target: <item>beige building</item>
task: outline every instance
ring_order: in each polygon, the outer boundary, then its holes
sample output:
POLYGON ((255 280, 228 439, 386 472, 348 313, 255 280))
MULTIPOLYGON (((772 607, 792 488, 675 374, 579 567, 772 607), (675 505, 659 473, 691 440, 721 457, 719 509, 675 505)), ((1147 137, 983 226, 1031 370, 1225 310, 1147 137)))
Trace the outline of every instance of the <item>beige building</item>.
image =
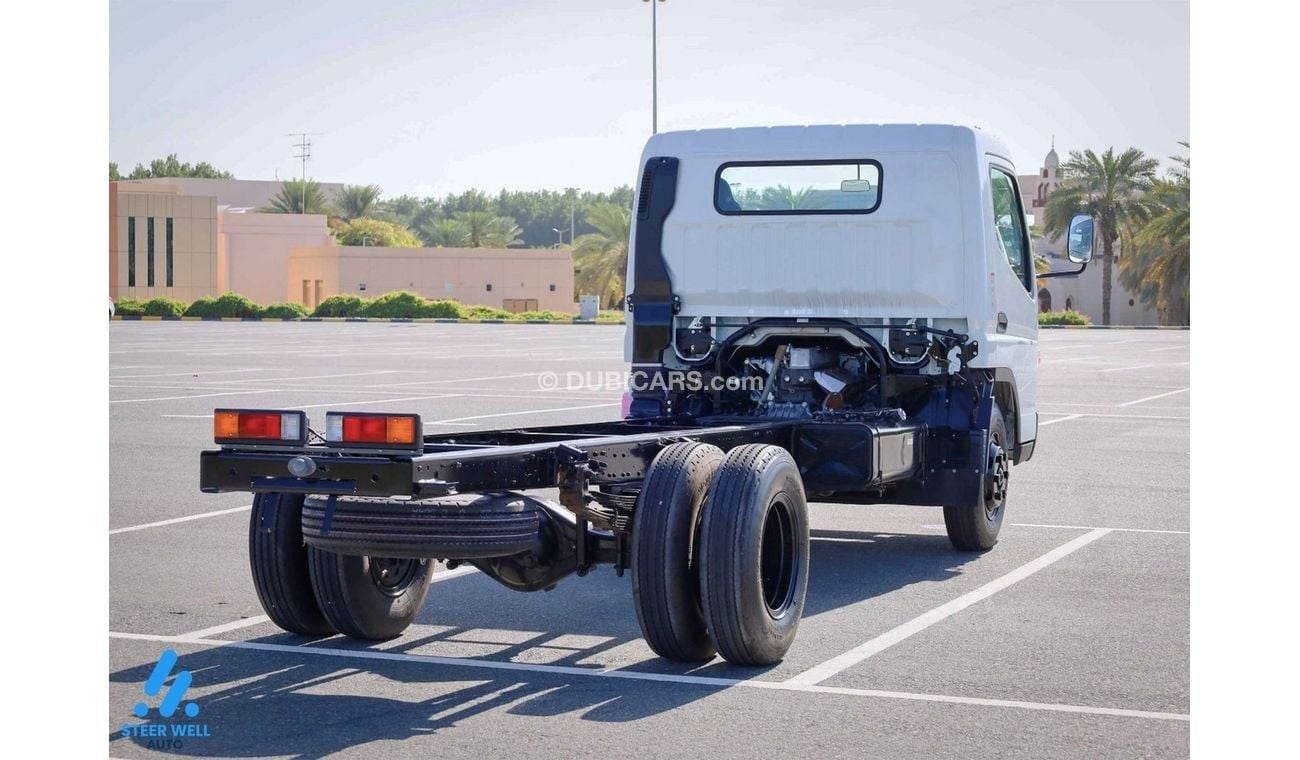
POLYGON ((186 302, 219 293, 217 249, 217 206, 215 197, 182 195, 175 185, 109 182, 109 293, 111 298, 150 299, 156 297, 170 297, 186 302))
MULTIPOLYGON (((109 207, 109 298, 150 299, 163 296, 186 302, 234 291, 265 305, 282 300, 289 252, 297 245, 325 245, 333 243, 325 215, 297 215, 244 212, 220 204, 220 196, 188 194, 183 188, 184 180, 173 183, 153 180, 110 182, 109 207)), ((234 183, 227 179, 208 182, 234 183)))
MULTIPOLYGON (((1041 235, 1046 201, 1051 192, 1062 183, 1058 175, 1060 161, 1053 145, 1038 173, 1018 176, 1018 183, 1026 214, 1038 235, 1032 242, 1034 253, 1046 257, 1056 271, 1076 269, 1077 265, 1070 264, 1064 254, 1064 238, 1054 242, 1041 235)), ((1096 256, 1080 276, 1041 280, 1038 295, 1039 311, 1073 310, 1088 316, 1094 324, 1102 324, 1102 283, 1103 265, 1099 249, 1096 256)), ((1112 273, 1111 325, 1159 325, 1159 313, 1154 308, 1147 306, 1120 284, 1118 269, 1122 251, 1117 250, 1112 273)))
POLYGON ((393 290, 408 290, 430 299, 451 299, 467 305, 485 305, 513 312, 532 310, 575 311, 573 263, 569 249, 406 248, 332 246, 295 247, 289 259, 285 297, 311 308, 327 297, 346 293, 371 298, 393 290))
POLYGON ((333 239, 328 228, 326 216, 240 212, 224 209, 218 214, 217 241, 218 263, 217 281, 222 292, 235 292, 246 296, 260 305, 284 301, 289 257, 294 247, 321 247, 333 245, 333 239))
POLYGON ((186 303, 234 291, 264 305, 287 300, 312 308, 326 297, 346 292, 370 298, 395 290, 411 290, 433 299, 452 299, 468 305, 482 304, 514 312, 532 310, 574 311, 574 271, 569 249, 470 249, 349 247, 336 245, 325 215, 267 214, 253 210, 279 191, 280 183, 236 180, 203 180, 180 178, 176 180, 139 180, 109 182, 109 293, 111 299, 170 297, 186 303))

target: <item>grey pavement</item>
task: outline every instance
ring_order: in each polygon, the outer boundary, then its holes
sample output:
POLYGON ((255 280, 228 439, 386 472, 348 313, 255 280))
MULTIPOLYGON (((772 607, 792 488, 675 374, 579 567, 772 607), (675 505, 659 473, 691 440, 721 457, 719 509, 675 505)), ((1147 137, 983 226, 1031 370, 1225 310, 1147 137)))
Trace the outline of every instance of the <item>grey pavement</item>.
POLYGON ((982 555, 959 554, 948 545, 937 508, 814 504, 812 574, 805 617, 786 660, 771 668, 739 668, 718 660, 695 667, 658 660, 640 639, 627 579, 606 568, 535 595, 510 592, 477 572, 440 571, 416 623, 401 638, 381 643, 297 638, 266 622, 247 574, 247 494, 204 495, 197 491, 197 453, 211 446, 211 410, 218 406, 305 408, 315 419, 331 408, 421 413, 429 432, 614 420, 621 391, 603 379, 624 369, 620 326, 118 322, 111 325, 110 754, 119 757, 171 754, 232 757, 625 757, 780 756, 799 757, 1182 757, 1189 752, 1189 334, 1181 331, 1042 331, 1039 440, 1033 460, 1013 470, 1007 518, 998 547, 982 555), (194 678, 186 699, 202 707, 195 720, 211 734, 152 750, 149 738, 118 735, 140 700, 153 663, 170 647, 194 678), (559 388, 540 390, 538 373, 557 373, 559 388))

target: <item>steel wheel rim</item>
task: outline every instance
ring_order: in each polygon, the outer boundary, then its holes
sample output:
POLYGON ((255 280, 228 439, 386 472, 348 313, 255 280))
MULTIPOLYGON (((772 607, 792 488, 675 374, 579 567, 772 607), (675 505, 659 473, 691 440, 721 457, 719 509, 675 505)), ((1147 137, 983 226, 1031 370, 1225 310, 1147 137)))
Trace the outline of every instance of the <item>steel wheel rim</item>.
POLYGON ((371 578, 377 589, 386 595, 394 597, 399 596, 407 590, 414 582, 424 561, 417 559, 407 559, 367 557, 368 568, 371 578))
POLYGON ((985 479, 985 508, 986 516, 989 521, 994 521, 998 518, 1005 502, 1009 480, 1009 468, 1006 452, 1002 445, 1001 436, 995 432, 990 437, 988 463, 988 473, 985 479))
POLYGON ((760 586, 767 612, 775 619, 783 616, 788 610, 793 599, 797 577, 794 523, 793 515, 788 504, 782 499, 778 498, 770 505, 765 518, 760 543, 760 586))

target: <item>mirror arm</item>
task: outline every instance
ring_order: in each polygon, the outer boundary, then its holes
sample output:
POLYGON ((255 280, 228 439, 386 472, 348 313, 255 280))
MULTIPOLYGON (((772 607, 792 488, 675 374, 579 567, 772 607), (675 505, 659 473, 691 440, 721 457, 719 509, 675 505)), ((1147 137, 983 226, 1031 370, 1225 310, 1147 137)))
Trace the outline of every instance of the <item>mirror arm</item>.
POLYGON ((1050 272, 1036 275, 1036 279, 1042 279, 1058 277, 1077 276, 1084 272, 1088 266, 1088 262, 1084 262, 1077 270, 1071 271, 1050 272))

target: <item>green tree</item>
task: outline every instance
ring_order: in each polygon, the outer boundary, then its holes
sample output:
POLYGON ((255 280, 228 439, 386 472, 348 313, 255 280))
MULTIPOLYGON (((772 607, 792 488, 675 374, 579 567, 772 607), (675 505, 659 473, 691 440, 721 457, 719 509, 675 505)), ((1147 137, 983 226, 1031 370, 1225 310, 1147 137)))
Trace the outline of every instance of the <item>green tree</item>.
POLYGON ((110 161, 109 164, 109 181, 117 181, 122 179, 117 163, 110 161))
MULTIPOLYGON (((219 170, 206 162, 195 164, 183 163, 178 160, 177 154, 173 153, 164 158, 154 159, 147 167, 142 164, 137 164, 126 179, 142 179, 167 177, 210 178, 229 179, 235 177, 230 172, 219 170)), ((110 164, 110 177, 116 169, 116 164, 110 164)))
POLYGON ((630 229, 630 212, 628 207, 610 203, 597 203, 585 211, 585 221, 597 231, 579 236, 573 246, 577 290, 579 294, 598 295, 606 308, 616 308, 624 296, 630 229))
POLYGON ((469 236, 464 224, 456 219, 443 218, 430 221, 418 229, 426 244, 437 247, 465 247, 468 243, 469 236))
POLYGON ((379 200, 382 190, 378 185, 370 184, 368 185, 345 185, 337 201, 338 215, 347 221, 373 216, 379 209, 379 200))
POLYGON ((460 222, 465 231, 465 244, 469 247, 481 247, 502 248, 521 243, 519 236, 519 228, 512 218, 496 216, 487 211, 466 211, 456 215, 456 220, 460 222))
POLYGON ((1044 222, 1045 231, 1055 241, 1067 232, 1071 218, 1076 214, 1089 214, 1094 218, 1102 247, 1102 323, 1109 326, 1115 245, 1125 230, 1139 227, 1148 219, 1149 209, 1145 195, 1155 178, 1158 161, 1131 147, 1117 155, 1112 146, 1099 155, 1091 150, 1070 152, 1069 159, 1059 168, 1063 183, 1048 196, 1044 222))
POLYGON ((1191 245, 1190 192, 1190 159, 1185 156, 1174 156, 1175 165, 1164 178, 1154 181, 1147 196, 1150 217, 1146 224, 1132 236, 1131 255, 1124 256, 1120 262, 1120 281, 1158 310, 1163 324, 1190 324, 1190 249, 1191 245))
POLYGON ((362 218, 339 224, 335 230, 335 238, 341 246, 373 246, 403 248, 411 248, 420 247, 421 241, 407 229, 394 223, 376 219, 362 218))
POLYGON ((513 219, 505 216, 496 216, 489 225, 489 231, 485 247, 503 248, 522 245, 521 230, 513 219))
POLYGON ((304 214, 328 214, 331 210, 327 199, 320 187, 313 179, 304 180, 288 180, 283 182, 280 192, 270 200, 269 205, 260 210, 267 213, 304 214))
POLYGON ((814 191, 811 187, 796 191, 786 185, 779 185, 775 187, 767 187, 762 190, 762 198, 763 208, 773 210, 798 209, 806 208, 813 199, 814 191))

